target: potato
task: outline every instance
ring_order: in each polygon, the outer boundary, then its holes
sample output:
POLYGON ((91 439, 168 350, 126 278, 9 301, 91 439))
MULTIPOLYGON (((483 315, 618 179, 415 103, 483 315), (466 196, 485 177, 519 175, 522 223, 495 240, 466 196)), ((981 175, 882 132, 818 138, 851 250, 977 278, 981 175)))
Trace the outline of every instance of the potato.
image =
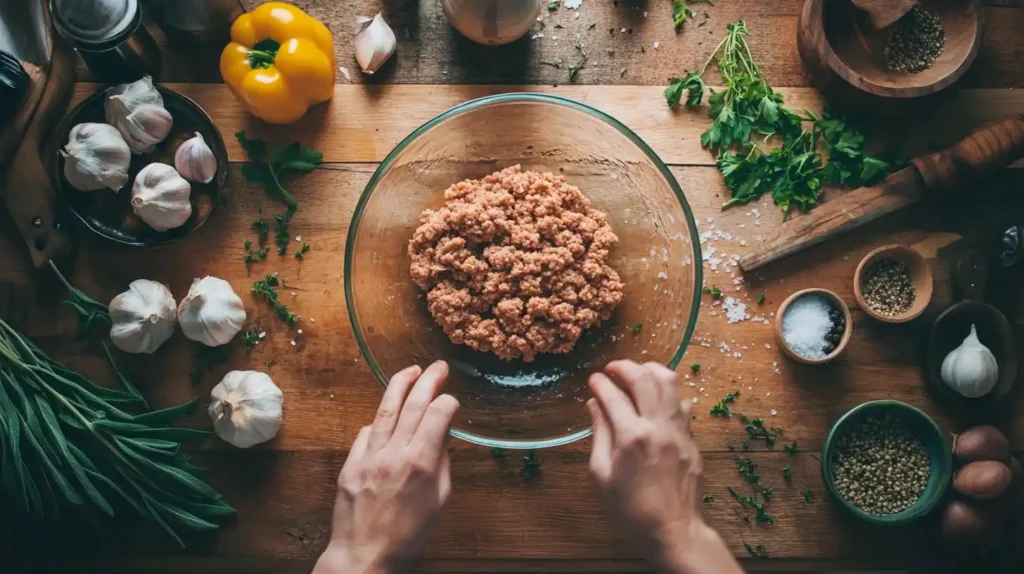
POLYGON ((967 463, 982 460, 993 460, 1003 462, 1009 457, 1009 445, 1005 436, 997 429, 989 424, 971 428, 954 437, 953 452, 961 461, 967 463))
POLYGON ((992 536, 997 529, 997 518, 986 506, 976 506, 964 500, 951 500, 942 511, 942 518, 938 523, 943 540, 965 545, 974 545, 992 536))
POLYGON ((943 510, 940 522, 940 532, 943 540, 961 547, 977 550, 982 546, 988 546, 1001 529, 1002 523, 1001 517, 991 506, 972 503, 960 500, 953 500, 943 510))
POLYGON ((978 500, 992 500, 1001 495, 1011 483, 1012 475, 1010 468, 1006 465, 997 461, 986 460, 969 463, 959 470, 954 477, 953 484, 955 489, 962 494, 969 496, 978 500))

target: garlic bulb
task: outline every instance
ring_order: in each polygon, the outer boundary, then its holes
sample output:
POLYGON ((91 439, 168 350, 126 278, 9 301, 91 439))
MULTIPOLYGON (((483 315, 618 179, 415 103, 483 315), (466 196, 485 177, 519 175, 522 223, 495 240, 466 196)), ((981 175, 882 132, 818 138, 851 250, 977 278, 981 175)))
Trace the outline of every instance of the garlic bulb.
POLYGON ((379 11, 373 18, 357 15, 354 41, 355 45, 355 57, 362 71, 367 74, 371 75, 379 69, 395 52, 397 43, 395 34, 384 20, 379 11))
POLYGON ((154 230, 165 231, 179 227, 188 220, 192 212, 190 200, 191 188, 188 182, 180 176, 174 168, 166 164, 156 162, 144 167, 136 176, 132 191, 131 202, 134 212, 154 230))
POLYGON ((213 388, 208 413, 213 421, 216 434, 225 441, 239 448, 246 448, 269 440, 276 436, 282 421, 283 394, 267 374, 254 371, 231 371, 213 388))
POLYGON ((64 175, 68 182, 78 191, 93 191, 106 187, 116 192, 127 183, 131 153, 127 144, 117 130, 110 125, 98 123, 83 123, 75 126, 70 131, 67 145, 58 153, 65 158, 64 175))
POLYGON ((175 168, 184 179, 195 182, 208 183, 215 177, 218 165, 216 158, 200 133, 196 132, 194 136, 180 145, 176 151, 174 161, 175 168))
POLYGON ((166 139, 173 126, 173 118, 164 106, 163 98, 153 84, 151 76, 146 76, 136 82, 120 85, 112 89, 105 102, 105 118, 107 123, 113 126, 119 131, 130 148, 134 153, 141 154, 153 151, 156 145, 166 139))
POLYGON ((242 301, 228 282, 211 276, 200 279, 196 279, 178 308, 178 320, 185 337, 211 347, 227 344, 241 330, 246 318, 246 312, 242 301))
POLYGON ((131 353, 153 353, 174 333, 176 319, 176 304, 168 288, 157 282, 146 280, 136 280, 131 283, 128 290, 115 297, 109 304, 109 312, 112 325, 110 335, 112 342, 121 350, 131 353))
POLYGON ((970 398, 977 398, 988 394, 995 386, 998 381, 999 371, 997 361, 992 352, 977 339, 976 326, 972 324, 970 333, 959 347, 950 352, 943 361, 940 371, 940 375, 943 382, 961 395, 970 398))

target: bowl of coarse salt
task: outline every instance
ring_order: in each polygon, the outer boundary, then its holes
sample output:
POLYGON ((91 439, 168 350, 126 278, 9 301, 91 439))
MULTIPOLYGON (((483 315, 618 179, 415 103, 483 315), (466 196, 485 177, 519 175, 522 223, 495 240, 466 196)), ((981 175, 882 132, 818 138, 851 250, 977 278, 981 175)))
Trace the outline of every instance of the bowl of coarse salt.
POLYGON ((812 288, 795 292, 781 304, 776 315, 776 336, 778 343, 789 357, 798 362, 806 364, 823 364, 837 357, 845 348, 849 341, 852 330, 851 315, 848 307, 836 294, 829 290, 818 288, 812 288))

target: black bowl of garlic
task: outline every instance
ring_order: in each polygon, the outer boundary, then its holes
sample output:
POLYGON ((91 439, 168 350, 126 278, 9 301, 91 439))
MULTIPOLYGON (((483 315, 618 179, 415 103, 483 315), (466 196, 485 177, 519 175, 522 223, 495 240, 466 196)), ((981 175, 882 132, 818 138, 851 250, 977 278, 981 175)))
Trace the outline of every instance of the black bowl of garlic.
POLYGON ((165 244, 184 237, 204 223, 215 209, 227 178, 227 156, 224 141, 209 115, 191 99, 153 83, 148 76, 132 83, 116 86, 97 92, 78 104, 64 120, 52 140, 52 149, 46 153, 51 180, 59 198, 86 227, 100 236, 125 245, 147 247, 165 244))

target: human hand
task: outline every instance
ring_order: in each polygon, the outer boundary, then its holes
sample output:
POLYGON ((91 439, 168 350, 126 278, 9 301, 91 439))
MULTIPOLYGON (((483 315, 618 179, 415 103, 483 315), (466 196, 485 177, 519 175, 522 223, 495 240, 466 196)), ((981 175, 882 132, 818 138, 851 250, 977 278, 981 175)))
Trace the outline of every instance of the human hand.
POLYGON ((424 371, 415 365, 392 376, 372 425, 362 428, 356 438, 338 479, 338 492, 333 515, 332 536, 327 549, 316 564, 313 574, 384 574, 398 571, 421 551, 436 527, 450 492, 450 463, 445 441, 451 421, 460 404, 448 394, 437 396, 448 375, 448 365, 438 360, 424 371))
POLYGON ((742 571, 717 533, 705 524, 699 510, 703 479, 703 460, 692 438, 690 404, 680 401, 676 373, 659 364, 651 363, 640 365, 631 361, 614 361, 603 372, 592 375, 588 384, 596 397, 586 403, 594 428, 590 469, 606 511, 623 536, 662 573, 705 573, 724 574, 742 571), (613 382, 612 377, 628 389, 631 398, 613 382))

